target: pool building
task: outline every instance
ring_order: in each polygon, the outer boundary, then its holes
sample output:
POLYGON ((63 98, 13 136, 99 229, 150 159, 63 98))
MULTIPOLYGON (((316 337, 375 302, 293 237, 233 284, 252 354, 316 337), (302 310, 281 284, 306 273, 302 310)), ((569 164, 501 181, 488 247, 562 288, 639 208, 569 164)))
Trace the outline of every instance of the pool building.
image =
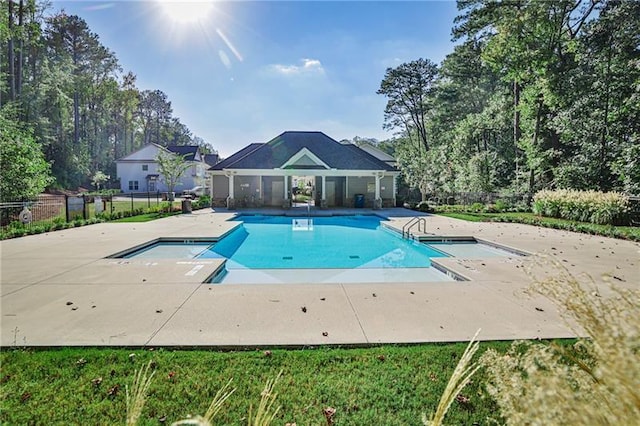
POLYGON ((365 149, 349 143, 341 143, 320 132, 298 131, 287 131, 265 143, 252 143, 210 168, 213 206, 242 207, 291 207, 294 178, 303 177, 313 184, 312 202, 320 208, 342 207, 362 207, 378 209, 385 207, 394 207, 396 202, 396 179, 400 172, 388 158, 377 154, 374 149, 365 149))

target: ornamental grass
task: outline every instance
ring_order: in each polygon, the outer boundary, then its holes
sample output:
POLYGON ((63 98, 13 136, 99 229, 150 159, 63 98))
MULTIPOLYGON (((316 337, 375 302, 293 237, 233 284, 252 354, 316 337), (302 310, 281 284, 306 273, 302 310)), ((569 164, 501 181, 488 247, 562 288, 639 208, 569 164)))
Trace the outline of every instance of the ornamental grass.
POLYGON ((507 425, 626 425, 637 424, 640 416, 640 291, 620 288, 611 285, 606 278, 597 283, 588 276, 575 277, 562 265, 547 258, 539 258, 534 266, 538 271, 549 270, 550 265, 557 274, 539 279, 530 290, 547 297, 557 305, 576 334, 584 336, 569 348, 529 341, 514 342, 506 355, 489 349, 480 360, 488 373, 487 389, 499 406, 507 425))
POLYGON ((585 191, 573 190, 542 190, 534 195, 532 208, 534 213, 544 216, 598 224, 615 225, 626 223, 629 210, 629 198, 622 193, 614 192, 585 191))

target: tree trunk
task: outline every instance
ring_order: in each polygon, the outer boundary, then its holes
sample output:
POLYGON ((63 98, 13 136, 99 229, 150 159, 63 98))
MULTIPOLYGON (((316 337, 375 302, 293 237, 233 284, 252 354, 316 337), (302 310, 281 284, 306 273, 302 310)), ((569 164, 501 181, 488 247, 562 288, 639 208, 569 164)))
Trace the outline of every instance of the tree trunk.
POLYGON ((606 159, 608 147, 607 146, 608 124, 608 118, 610 99, 611 61, 612 51, 610 39, 607 56, 607 61, 605 81, 605 93, 603 117, 601 139, 600 144, 599 163, 599 189, 604 191, 609 189, 608 186, 608 176, 609 174, 606 169, 606 159))
MULTIPOLYGON (((543 99, 542 95, 538 95, 538 105, 536 115, 536 120, 533 138, 533 145, 534 149, 537 147, 539 136, 541 124, 542 111, 543 103, 543 99)), ((530 166, 529 187, 529 194, 533 194, 535 183, 535 170, 533 166, 530 166)))
POLYGON ((16 75, 16 90, 16 96, 18 99, 21 95, 22 89, 22 71, 23 59, 24 37, 24 29, 23 25, 24 21, 24 0, 20 0, 19 4, 18 15, 18 26, 21 32, 18 44, 18 50, 16 67, 15 71, 16 75))
POLYGON ((513 127, 513 140, 515 152, 515 171, 516 187, 518 187, 519 181, 519 160, 518 156, 520 148, 519 147, 519 143, 521 135, 520 122, 519 101, 520 103, 520 87, 518 82, 514 80, 513 85, 514 106, 513 127))
POLYGON ((13 0, 8 0, 8 29, 9 33, 8 38, 8 67, 7 71, 8 75, 9 95, 9 101, 15 101, 16 97, 15 88, 16 88, 15 81, 15 64, 14 39, 14 27, 13 23, 14 19, 13 4, 13 0))

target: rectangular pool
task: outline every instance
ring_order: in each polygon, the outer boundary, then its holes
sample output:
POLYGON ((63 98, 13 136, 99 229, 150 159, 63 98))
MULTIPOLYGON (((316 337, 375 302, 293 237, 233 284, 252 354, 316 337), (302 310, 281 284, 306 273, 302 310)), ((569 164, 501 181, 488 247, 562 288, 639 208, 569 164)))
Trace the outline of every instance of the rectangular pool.
POLYGON ((365 268, 429 268, 431 258, 449 256, 443 252, 411 240, 401 238, 399 234, 380 226, 380 216, 346 216, 301 218, 277 216, 241 216, 236 219, 244 224, 198 257, 202 258, 223 256, 227 258, 227 269, 239 268, 260 269, 342 269, 365 268))

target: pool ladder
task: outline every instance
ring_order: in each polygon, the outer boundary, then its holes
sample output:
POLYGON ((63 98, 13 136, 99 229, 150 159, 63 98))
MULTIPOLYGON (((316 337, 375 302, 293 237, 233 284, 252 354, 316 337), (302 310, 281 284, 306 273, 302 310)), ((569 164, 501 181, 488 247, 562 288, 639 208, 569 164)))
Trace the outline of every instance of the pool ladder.
POLYGON ((402 234, 403 238, 410 238, 415 237, 411 234, 411 230, 417 225, 417 232, 423 231, 421 232, 426 233, 426 219, 423 217, 414 217, 402 227, 402 234))

